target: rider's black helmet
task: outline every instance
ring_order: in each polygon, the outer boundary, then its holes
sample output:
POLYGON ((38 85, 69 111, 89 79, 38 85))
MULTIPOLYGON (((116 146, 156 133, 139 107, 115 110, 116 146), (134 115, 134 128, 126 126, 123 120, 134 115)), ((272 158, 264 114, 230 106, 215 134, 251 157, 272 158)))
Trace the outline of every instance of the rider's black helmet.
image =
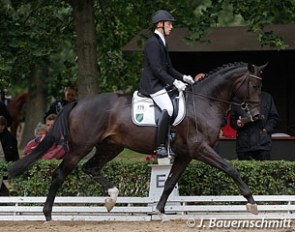
POLYGON ((152 17, 152 24, 155 24, 161 21, 169 21, 174 22, 175 20, 174 18, 168 11, 164 10, 158 10, 157 13, 156 11, 152 17))

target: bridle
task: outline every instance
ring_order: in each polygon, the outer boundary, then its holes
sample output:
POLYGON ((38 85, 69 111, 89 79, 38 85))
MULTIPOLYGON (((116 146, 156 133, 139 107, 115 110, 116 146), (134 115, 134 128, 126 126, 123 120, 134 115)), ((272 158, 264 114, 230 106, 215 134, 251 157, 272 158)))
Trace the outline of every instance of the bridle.
POLYGON ((250 78, 258 79, 258 80, 262 81, 262 78, 256 75, 252 74, 247 74, 240 84, 234 91, 234 95, 236 96, 236 94, 247 80, 247 97, 243 99, 243 101, 242 103, 238 103, 240 102, 234 100, 230 101, 223 99, 212 97, 205 95, 197 93, 194 93, 191 89, 190 87, 190 90, 185 90, 186 93, 197 96, 209 99, 210 100, 217 101, 223 103, 237 105, 239 105, 241 108, 246 114, 250 121, 254 121, 253 117, 251 114, 251 109, 249 106, 249 104, 253 104, 255 107, 255 105, 261 103, 257 101, 250 101, 249 99, 250 93, 249 86, 250 78))
POLYGON ((262 81, 262 78, 256 75, 252 74, 247 74, 249 75, 246 75, 242 82, 240 84, 234 91, 234 95, 236 96, 238 94, 236 94, 244 84, 246 81, 247 83, 247 96, 248 97, 244 98, 244 102, 242 103, 252 103, 254 104, 258 102, 254 101, 246 100, 249 99, 250 95, 249 83, 251 78, 258 79, 260 81, 262 81))
POLYGON ((237 92, 243 84, 247 81, 247 98, 242 101, 244 102, 240 103, 241 108, 245 113, 246 114, 248 119, 252 122, 254 121, 253 115, 251 113, 251 108, 249 106, 249 102, 252 106, 252 108, 254 108, 261 102, 247 100, 250 96, 249 83, 251 78, 258 79, 260 81, 262 81, 262 78, 256 75, 252 74, 248 74, 239 86, 234 93, 238 93, 237 92))

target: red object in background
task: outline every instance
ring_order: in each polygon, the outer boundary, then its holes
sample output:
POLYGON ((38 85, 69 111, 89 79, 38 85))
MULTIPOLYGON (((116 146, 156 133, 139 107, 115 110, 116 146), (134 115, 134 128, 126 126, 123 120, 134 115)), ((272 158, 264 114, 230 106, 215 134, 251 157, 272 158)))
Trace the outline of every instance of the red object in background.
POLYGON ((221 129, 223 133, 224 134, 221 136, 225 137, 229 137, 234 138, 236 137, 236 130, 233 129, 230 125, 230 112, 227 116, 227 124, 223 127, 221 129))
POLYGON ((157 160, 157 158, 155 154, 151 154, 151 155, 146 156, 145 160, 148 162, 153 162, 157 160))

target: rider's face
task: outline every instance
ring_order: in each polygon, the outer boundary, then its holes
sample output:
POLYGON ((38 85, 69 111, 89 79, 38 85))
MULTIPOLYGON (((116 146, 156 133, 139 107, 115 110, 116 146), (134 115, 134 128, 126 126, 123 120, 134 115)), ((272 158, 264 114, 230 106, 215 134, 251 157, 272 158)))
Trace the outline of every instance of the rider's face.
POLYGON ((166 35, 170 35, 171 32, 173 28, 173 23, 169 21, 167 21, 164 23, 164 27, 165 33, 166 35))
MULTIPOLYGON (((163 27, 164 25, 165 35, 170 35, 171 32, 173 28, 173 22, 167 21, 163 22, 159 22, 159 25, 158 23, 157 28, 161 28, 163 30, 163 27)), ((163 31, 161 32, 163 33, 163 31)))

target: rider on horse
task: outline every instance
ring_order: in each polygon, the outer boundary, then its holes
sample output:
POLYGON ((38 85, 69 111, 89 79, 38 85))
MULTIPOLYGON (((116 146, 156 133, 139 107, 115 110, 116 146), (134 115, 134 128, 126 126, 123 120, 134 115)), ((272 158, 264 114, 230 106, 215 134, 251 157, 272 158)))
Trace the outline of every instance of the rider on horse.
POLYGON ((173 113, 173 108, 171 100, 165 88, 168 86, 174 85, 179 91, 184 91, 186 87, 185 81, 190 84, 194 83, 193 78, 189 75, 183 75, 173 68, 168 52, 166 41, 166 37, 171 33, 175 19, 170 13, 164 10, 159 10, 152 16, 152 24, 154 25, 155 29, 154 33, 145 45, 144 52, 144 57, 143 74, 142 72, 139 89, 142 94, 151 97, 161 110, 161 115, 158 122, 156 144, 157 145, 156 154, 157 158, 164 158, 168 156, 168 152, 165 143, 170 125, 170 119, 173 113))

